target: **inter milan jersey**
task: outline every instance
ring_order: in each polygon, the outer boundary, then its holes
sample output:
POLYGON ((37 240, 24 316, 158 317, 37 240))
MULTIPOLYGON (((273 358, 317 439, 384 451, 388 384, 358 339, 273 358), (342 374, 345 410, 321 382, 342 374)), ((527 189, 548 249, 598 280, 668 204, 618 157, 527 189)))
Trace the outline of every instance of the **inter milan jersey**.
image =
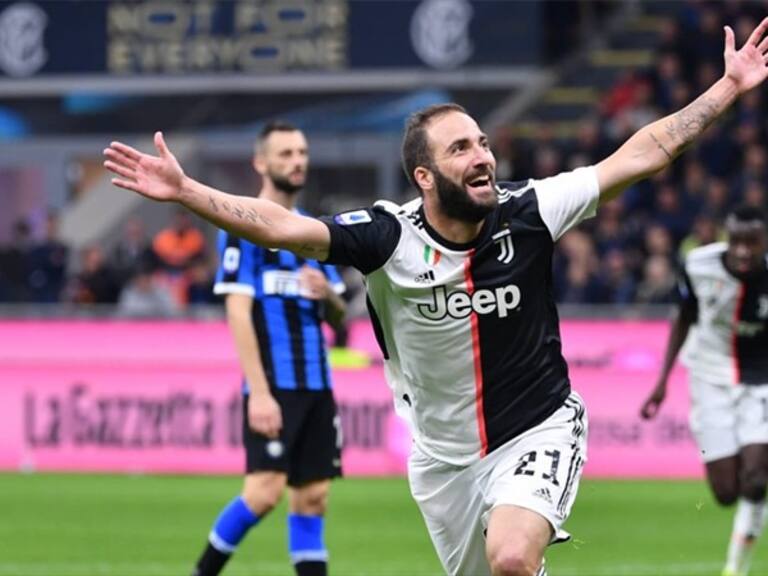
POLYGON ((570 391, 567 366, 562 355, 557 311, 554 303, 551 268, 554 242, 567 230, 595 212, 599 195, 595 168, 584 168, 548 179, 498 184, 498 207, 487 217, 477 238, 469 244, 456 244, 441 237, 425 220, 421 198, 401 206, 379 202, 371 209, 352 211, 324 219, 332 234, 328 262, 352 265, 366 275, 369 310, 384 357, 387 380, 394 393, 396 410, 409 422, 416 444, 431 457, 456 465, 469 464, 545 420, 563 404, 570 391))
POLYGON ((245 294, 253 297, 252 317, 265 375, 273 388, 321 390, 332 388, 321 325, 323 303, 302 297, 298 271, 305 265, 323 271, 335 292, 342 293, 345 287, 334 266, 303 259, 288 251, 263 248, 221 230, 218 239, 220 259, 214 290, 216 294, 245 294))
POLYGON ((757 385, 768 384, 768 267, 744 280, 732 275, 724 265, 727 243, 715 243, 691 251, 686 259, 683 280, 680 284, 682 300, 681 305, 695 322, 686 342, 682 357, 693 382, 700 381, 727 386, 736 384, 757 385))

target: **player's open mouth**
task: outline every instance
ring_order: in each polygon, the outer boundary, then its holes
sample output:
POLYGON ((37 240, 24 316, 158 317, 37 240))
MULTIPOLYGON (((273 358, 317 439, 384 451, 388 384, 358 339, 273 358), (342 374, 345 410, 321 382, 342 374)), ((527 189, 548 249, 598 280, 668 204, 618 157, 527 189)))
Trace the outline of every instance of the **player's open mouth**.
POLYGON ((468 181, 467 185, 471 188, 476 189, 488 187, 492 187, 492 180, 490 176, 482 176, 469 181, 468 181))

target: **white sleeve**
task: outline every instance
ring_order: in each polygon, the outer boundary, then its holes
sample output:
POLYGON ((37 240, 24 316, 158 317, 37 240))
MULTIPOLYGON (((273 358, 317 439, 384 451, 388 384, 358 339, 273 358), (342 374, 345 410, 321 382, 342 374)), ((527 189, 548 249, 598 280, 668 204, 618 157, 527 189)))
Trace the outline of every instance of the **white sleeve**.
POLYGON ((599 186, 595 166, 588 166, 540 180, 534 180, 533 184, 538 202, 539 212, 554 241, 558 240, 564 233, 584 220, 595 216, 599 198, 599 186))

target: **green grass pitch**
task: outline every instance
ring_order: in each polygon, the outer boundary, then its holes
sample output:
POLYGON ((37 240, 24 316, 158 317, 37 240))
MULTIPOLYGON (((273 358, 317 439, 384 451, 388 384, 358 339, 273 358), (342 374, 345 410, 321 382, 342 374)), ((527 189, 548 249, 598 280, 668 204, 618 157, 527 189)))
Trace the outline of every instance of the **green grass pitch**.
MULTIPOLYGON (((219 508, 239 490, 239 477, 173 477, 42 474, 4 474, 0 476, 0 576, 163 576, 188 574, 219 508)), ((593 481, 584 481, 567 528, 575 535, 572 542, 554 547, 547 555, 551 576, 610 576, 719 575, 730 529, 732 511, 716 507, 703 482, 593 481)), ((435 576, 442 574, 418 511, 409 496, 406 480, 399 478, 383 479, 346 479, 333 484, 326 542, 331 554, 331 573, 335 576, 435 576)), ((225 576, 276 576, 291 575, 285 544, 284 504, 251 533, 225 571, 225 576)), ((768 538, 759 545, 752 575, 768 574, 768 538)))

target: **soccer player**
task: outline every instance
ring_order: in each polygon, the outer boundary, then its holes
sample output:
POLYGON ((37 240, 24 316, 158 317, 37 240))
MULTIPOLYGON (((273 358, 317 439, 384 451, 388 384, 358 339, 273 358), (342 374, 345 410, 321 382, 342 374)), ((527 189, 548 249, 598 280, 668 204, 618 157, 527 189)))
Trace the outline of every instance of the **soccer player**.
POLYGON ((742 206, 733 210, 726 219, 727 242, 719 242, 692 250, 686 258, 680 290, 682 296, 679 311, 673 324, 660 377, 652 393, 642 406, 641 415, 647 419, 655 417, 665 398, 668 378, 677 356, 685 342, 684 359, 689 371, 691 404, 690 423, 704 462, 708 481, 717 501, 726 507, 738 502, 723 576, 744 576, 748 573, 755 541, 763 531, 766 511, 765 500, 768 481, 768 269, 767 265, 768 235, 763 212, 753 207, 742 206))
MULTIPOLYGON (((225 295, 227 317, 244 375, 243 437, 246 456, 246 473, 242 492, 221 511, 210 532, 208 543, 194 570, 193 576, 211 576, 219 573, 248 531, 274 508, 288 485, 289 499, 288 531, 290 554, 297 576, 326 576, 328 555, 324 543, 324 516, 330 480, 341 474, 340 433, 321 327, 324 318, 337 326, 343 319, 345 305, 339 296, 345 287, 334 267, 281 250, 268 250, 222 230, 219 235, 220 262, 214 292, 225 295)), ((258 197, 296 215, 296 194, 304 187, 308 165, 308 148, 304 134, 292 125, 275 121, 266 125, 256 140, 253 166, 263 179, 258 197)))
POLYGON ((186 176, 159 133, 154 136, 159 156, 148 155, 116 141, 105 150, 105 167, 116 175, 113 184, 157 200, 178 202, 208 219, 263 246, 281 248, 322 261, 354 265, 366 275, 371 317, 384 356, 387 379, 394 394, 396 409, 409 423, 415 440, 409 464, 410 485, 445 571, 452 575, 544 575, 543 556, 548 545, 565 537, 561 527, 571 508, 585 458, 585 410, 578 396, 572 393, 561 349, 557 312, 552 295, 551 262, 554 242, 566 231, 595 212, 599 202, 610 201, 631 184, 664 169, 743 93, 766 79, 767 17, 737 52, 733 30, 725 28, 725 74, 702 95, 679 112, 643 127, 613 154, 596 165, 546 179, 512 183, 495 182, 495 161, 485 134, 462 108, 453 104, 433 106, 411 116, 403 139, 403 168, 421 196, 400 207, 386 202, 321 220, 302 217, 261 199, 240 199, 204 185, 186 176))

